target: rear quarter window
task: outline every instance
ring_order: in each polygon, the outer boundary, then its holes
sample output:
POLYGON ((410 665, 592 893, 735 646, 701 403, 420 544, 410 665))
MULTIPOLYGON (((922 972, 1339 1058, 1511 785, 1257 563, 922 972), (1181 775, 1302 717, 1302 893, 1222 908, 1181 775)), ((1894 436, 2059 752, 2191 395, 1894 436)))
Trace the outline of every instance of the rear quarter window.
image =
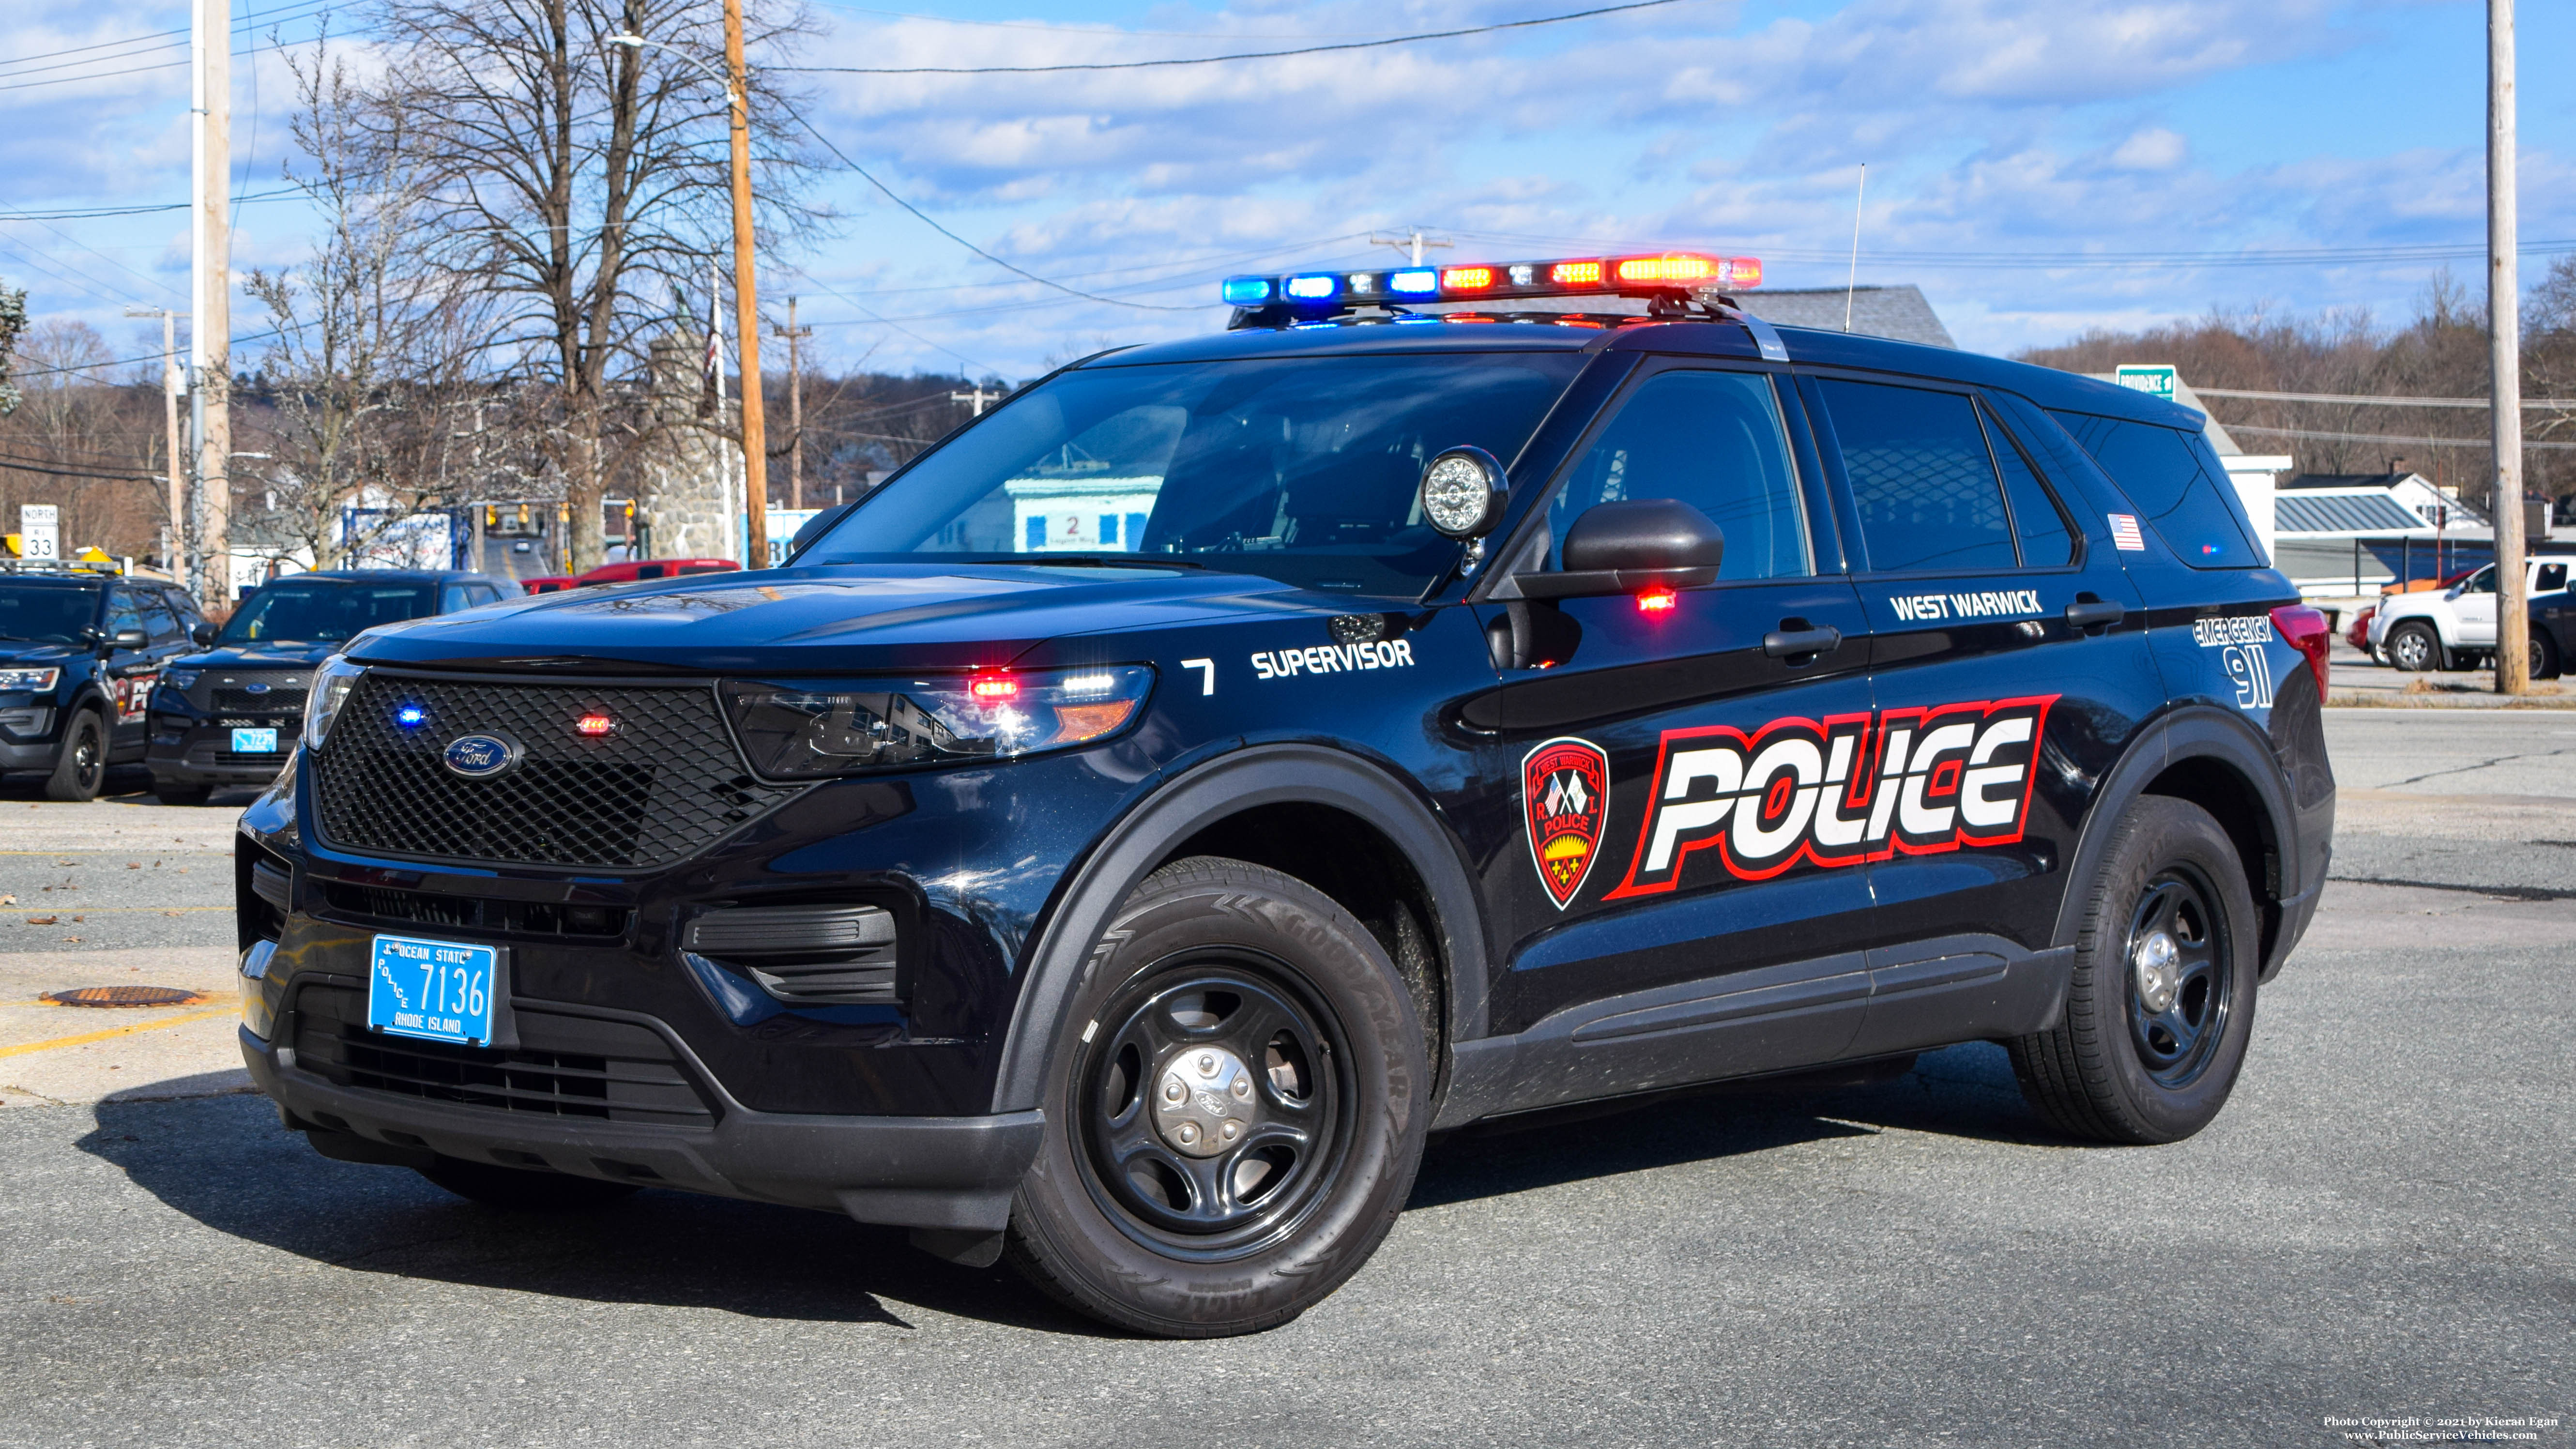
POLYGON ((2202 568, 2265 568, 2266 558, 2252 540, 2231 482, 2202 435, 2148 423, 2051 410, 2051 414, 2095 460, 2139 510, 2141 517, 2185 563, 2202 568))

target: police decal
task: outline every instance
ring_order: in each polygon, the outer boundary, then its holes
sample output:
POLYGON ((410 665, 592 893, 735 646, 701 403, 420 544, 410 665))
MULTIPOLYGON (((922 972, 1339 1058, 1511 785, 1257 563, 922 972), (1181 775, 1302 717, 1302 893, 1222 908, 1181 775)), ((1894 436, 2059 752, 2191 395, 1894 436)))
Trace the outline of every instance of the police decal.
POLYGON ((2193 622, 2193 635, 2197 646, 2221 650, 2220 663, 2233 689, 2238 707, 2247 711, 2269 709, 2274 702, 2276 686, 2267 649, 2276 630, 2268 614, 2202 618, 2193 622))
POLYGON ((1722 725, 1664 732, 1648 808, 1626 878, 1605 900, 1674 891, 1690 855, 1711 850, 1735 879, 1775 878, 1803 861, 1821 867, 2019 842, 2023 837, 2046 714, 2058 696, 2050 695, 1771 722, 1750 734, 1722 725))
POLYGON ((1526 830, 1533 863, 1544 887, 1560 912, 1567 907, 1580 890, 1599 851, 1607 821, 1609 763, 1605 752, 1585 739, 1562 737, 1542 742, 1525 757, 1522 770, 1526 830))
POLYGON ((1257 652, 1249 657, 1257 679, 1291 678, 1300 674, 1318 674, 1413 666, 1415 662, 1409 641, 1401 639, 1383 642, 1359 642, 1257 652))

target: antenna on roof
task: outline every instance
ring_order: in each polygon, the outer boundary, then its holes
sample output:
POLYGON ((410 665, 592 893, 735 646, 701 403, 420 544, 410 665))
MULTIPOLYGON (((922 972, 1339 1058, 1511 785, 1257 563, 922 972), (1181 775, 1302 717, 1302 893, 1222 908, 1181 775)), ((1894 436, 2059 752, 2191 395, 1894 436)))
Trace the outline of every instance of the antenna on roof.
POLYGON ((1866 163, 1861 163, 1855 202, 1855 218, 1849 277, 1847 281, 1846 316, 1843 332, 1847 333, 1851 330, 1856 282, 1857 258, 1859 248, 1862 216, 1862 199, 1865 195, 1866 163))

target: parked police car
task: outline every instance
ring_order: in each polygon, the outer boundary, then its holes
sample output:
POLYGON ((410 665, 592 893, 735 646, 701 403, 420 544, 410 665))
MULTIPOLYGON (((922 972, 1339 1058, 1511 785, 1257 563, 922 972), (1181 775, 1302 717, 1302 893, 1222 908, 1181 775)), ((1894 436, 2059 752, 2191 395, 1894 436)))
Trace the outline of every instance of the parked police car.
POLYGON ((139 759, 145 751, 145 712, 167 661, 193 647, 191 634, 205 625, 193 601, 174 585, 71 566, 22 565, 0 577, 0 769, 43 773, 46 797, 64 801, 89 800, 98 794, 110 765, 139 759))
POLYGON ((1721 295, 1750 265, 1671 255, 1233 280, 1224 335, 1098 355, 1035 384, 917 461, 773 571, 605 588, 379 630, 319 671, 297 764, 245 816, 239 859, 247 1059, 288 1123, 329 1157, 413 1166, 462 1195, 508 1204, 592 1202, 646 1184, 842 1211, 970 1264, 1002 1255, 1075 1308, 1152 1334, 1223 1335, 1286 1321, 1358 1270, 1404 1204, 1427 1133, 1509 1114, 1990 1039, 2005 1042, 2035 1108, 2073 1137, 2152 1144, 2197 1132, 2229 1097, 2265 980, 2301 938, 2325 878, 2334 795, 2320 725, 2327 629, 2262 558, 2193 413, 2064 373, 1865 337, 1772 329, 1721 295), (1589 295, 1593 311, 1516 314, 1502 300, 1589 295))
POLYGON ((476 573, 366 569, 292 574, 265 586, 245 599, 206 651, 171 660, 152 708, 148 760, 158 798, 171 805, 199 805, 218 788, 263 785, 273 779, 295 748, 312 670, 368 627, 493 603, 505 595, 502 582, 476 573))

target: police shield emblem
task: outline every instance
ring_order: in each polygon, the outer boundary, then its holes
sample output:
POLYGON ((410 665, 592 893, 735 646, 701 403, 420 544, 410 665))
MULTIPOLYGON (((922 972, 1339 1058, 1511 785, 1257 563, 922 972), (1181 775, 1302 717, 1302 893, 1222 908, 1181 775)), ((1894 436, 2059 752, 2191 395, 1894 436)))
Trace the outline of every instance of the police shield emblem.
POLYGON ((1579 891, 1597 855, 1606 825, 1609 762, 1602 749, 1584 739, 1565 737, 1544 741, 1525 758, 1523 769, 1525 820, 1533 862, 1544 886, 1560 911, 1568 906, 1579 891))

